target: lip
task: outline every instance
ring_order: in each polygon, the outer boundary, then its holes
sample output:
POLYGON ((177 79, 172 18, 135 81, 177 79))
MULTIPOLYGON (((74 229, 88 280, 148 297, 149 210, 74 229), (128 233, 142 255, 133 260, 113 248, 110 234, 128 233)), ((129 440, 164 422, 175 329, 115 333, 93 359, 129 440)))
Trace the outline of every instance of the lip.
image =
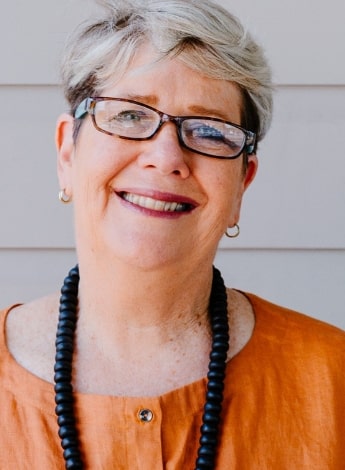
POLYGON ((120 198, 122 203, 128 207, 151 216, 169 218, 177 218, 183 215, 189 214, 199 205, 194 199, 178 194, 153 190, 148 190, 129 188, 122 188, 119 190, 114 190, 115 194, 120 198))

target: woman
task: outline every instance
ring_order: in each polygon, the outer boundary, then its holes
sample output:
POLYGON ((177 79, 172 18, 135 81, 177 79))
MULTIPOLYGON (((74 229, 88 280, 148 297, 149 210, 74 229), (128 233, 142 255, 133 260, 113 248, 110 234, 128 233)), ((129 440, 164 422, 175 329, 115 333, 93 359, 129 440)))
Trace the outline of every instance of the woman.
POLYGON ((70 42, 63 65, 63 83, 71 112, 59 117, 56 135, 61 202, 74 202, 78 265, 65 280, 61 293, 2 312, 1 373, 2 432, 0 468, 60 469, 65 468, 110 469, 321 469, 342 469, 345 455, 340 437, 345 431, 343 360, 345 337, 341 331, 253 296, 224 287, 220 274, 211 266, 222 235, 237 236, 242 194, 254 179, 258 163, 255 149, 269 127, 271 112, 271 86, 269 69, 260 48, 229 13, 207 0, 152 0, 126 1, 104 0, 105 17, 81 28, 70 42))

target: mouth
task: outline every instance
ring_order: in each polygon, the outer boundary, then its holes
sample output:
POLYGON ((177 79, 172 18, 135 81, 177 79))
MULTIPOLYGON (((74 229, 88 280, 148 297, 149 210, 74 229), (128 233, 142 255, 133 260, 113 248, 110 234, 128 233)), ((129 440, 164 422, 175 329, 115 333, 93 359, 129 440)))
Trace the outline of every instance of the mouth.
MULTIPOLYGON (((121 192, 117 194, 124 200, 136 206, 152 211, 169 213, 173 213, 190 212, 197 206, 190 202, 173 200, 159 199, 141 195, 128 192, 121 192)), ((172 199, 170 195, 167 199, 172 199)))

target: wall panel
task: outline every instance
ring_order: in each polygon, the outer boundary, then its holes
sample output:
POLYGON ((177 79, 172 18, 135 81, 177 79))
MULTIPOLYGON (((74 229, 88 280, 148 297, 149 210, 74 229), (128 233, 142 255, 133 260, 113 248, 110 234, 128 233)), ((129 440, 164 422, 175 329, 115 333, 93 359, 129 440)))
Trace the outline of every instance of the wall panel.
MULTIPOLYGON (((244 199, 241 223, 241 236, 235 240, 223 239, 216 259, 229 285, 255 292, 274 301, 308 313, 345 328, 344 312, 345 296, 345 159, 344 142, 345 120, 345 64, 344 58, 345 29, 343 25, 345 14, 345 2, 341 0, 328 1, 296 0, 277 2, 273 0, 222 0, 221 2, 239 16, 264 46, 274 70, 274 78, 277 85, 274 119, 271 131, 259 149, 260 168, 256 180, 244 199)), ((57 200, 58 187, 55 166, 54 130, 56 118, 66 107, 59 88, 58 62, 65 39, 75 24, 98 9, 92 0, 31 0, 11 0, 0 18, 0 101, 2 105, 0 116, 0 131, 2 147, 0 158, 0 306, 19 301, 25 301, 57 289, 67 271, 75 262, 72 215, 72 208, 63 206, 57 200)))
POLYGON ((345 250, 278 250, 274 249, 254 250, 231 250, 219 250, 216 260, 216 264, 221 270, 228 285, 243 290, 255 293, 275 303, 280 304, 333 324, 345 329, 345 316, 344 312, 345 298, 345 250))
POLYGON ((64 278, 68 272, 76 263, 76 258, 74 250, 48 249, 0 249, 0 308, 16 303, 22 303, 56 292, 60 289, 64 278))
MULTIPOLYGON (((274 70, 275 81, 280 84, 345 84, 345 63, 340 59, 344 56, 345 33, 344 23, 345 13, 345 2, 341 0, 292 0, 286 1, 264 0, 221 0, 220 3, 239 16, 245 24, 265 48, 274 70)), ((58 79, 58 59, 67 35, 79 21, 98 11, 92 0, 59 0, 58 2, 50 0, 14 0, 6 3, 5 14, 0 15, 0 53, 2 60, 0 84, 55 84, 58 79)))
POLYGON ((308 85, 331 84, 336 85, 345 83, 345 64, 342 58, 344 54, 345 34, 344 22, 345 14, 345 2, 341 0, 292 0, 286 1, 264 0, 220 0, 219 3, 226 7, 239 17, 265 48, 274 72, 275 82, 281 84, 303 84, 308 85))

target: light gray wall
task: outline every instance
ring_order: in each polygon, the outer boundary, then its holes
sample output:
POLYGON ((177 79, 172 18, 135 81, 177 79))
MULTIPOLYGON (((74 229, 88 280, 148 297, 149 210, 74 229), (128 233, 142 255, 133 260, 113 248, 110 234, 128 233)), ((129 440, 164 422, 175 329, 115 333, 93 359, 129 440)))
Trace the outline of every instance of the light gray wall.
MULTIPOLYGON (((276 88, 274 121, 270 133, 259 149, 260 168, 257 179, 244 198, 241 222, 241 236, 235 240, 223 239, 216 260, 229 285, 249 291, 345 328, 345 153, 344 149, 345 121, 345 27, 345 4, 343 0, 293 0, 278 2, 274 0, 222 0, 222 4, 232 9, 245 23, 263 45, 274 70, 276 88)), ((25 301, 58 289, 66 272, 75 262, 71 208, 63 206, 57 202, 58 185, 55 174, 54 128, 56 116, 66 108, 58 86, 58 69, 59 55, 67 33, 94 8, 92 0, 31 0, 15 0, 6 3, 6 14, 0 17, 0 101, 2 108, 0 115, 1 142, 0 203, 1 224, 0 241, 0 306, 25 301)))

